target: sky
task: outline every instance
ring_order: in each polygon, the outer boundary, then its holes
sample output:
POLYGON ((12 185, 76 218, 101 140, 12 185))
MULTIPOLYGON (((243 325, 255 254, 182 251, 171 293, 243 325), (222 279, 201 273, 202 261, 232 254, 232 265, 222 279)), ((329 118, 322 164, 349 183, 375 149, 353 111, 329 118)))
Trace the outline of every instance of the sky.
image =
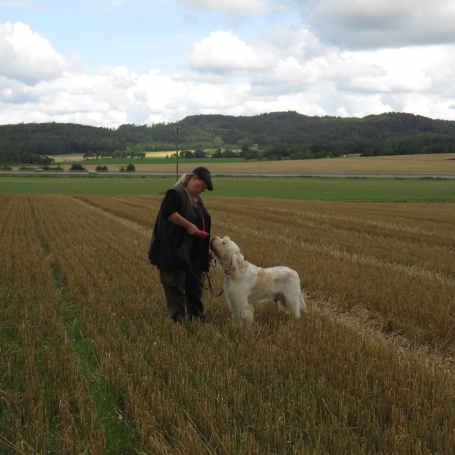
POLYGON ((201 114, 250 115, 279 111, 296 111, 304 115, 358 117, 392 111, 412 113, 440 119, 455 120, 455 0, 270 0, 67 0, 0 0, 0 124, 36 122, 70 122, 114 128, 126 123, 145 125, 177 121, 189 115, 201 114))

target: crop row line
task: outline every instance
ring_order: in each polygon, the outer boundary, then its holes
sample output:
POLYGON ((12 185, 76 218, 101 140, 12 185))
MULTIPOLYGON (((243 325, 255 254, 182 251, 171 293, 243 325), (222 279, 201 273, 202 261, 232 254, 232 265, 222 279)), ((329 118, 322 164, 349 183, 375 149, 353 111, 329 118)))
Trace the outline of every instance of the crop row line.
POLYGON ((411 355, 419 359, 419 363, 423 365, 427 364, 445 371, 455 377, 455 357, 447 355, 441 355, 431 350, 426 345, 421 345, 417 347, 412 345, 409 339, 394 331, 386 332, 383 330, 384 322, 379 316, 363 308, 355 308, 350 311, 342 311, 328 301, 315 298, 312 299, 311 311, 315 312, 357 333, 391 347, 400 355, 411 355))

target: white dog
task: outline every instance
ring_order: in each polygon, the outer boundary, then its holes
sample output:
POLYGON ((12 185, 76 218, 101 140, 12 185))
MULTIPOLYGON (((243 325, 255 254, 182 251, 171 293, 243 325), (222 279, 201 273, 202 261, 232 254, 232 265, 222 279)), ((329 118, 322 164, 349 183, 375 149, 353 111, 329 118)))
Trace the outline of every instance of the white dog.
POLYGON ((211 242, 211 246, 224 271, 224 294, 231 311, 234 322, 240 326, 251 324, 254 318, 254 309, 252 305, 257 302, 268 300, 275 301, 286 313, 290 313, 296 318, 300 318, 301 310, 306 311, 306 306, 301 288, 299 275, 296 271, 288 267, 281 266, 266 268, 260 268, 245 260, 238 245, 226 236, 222 238, 214 236, 211 242))

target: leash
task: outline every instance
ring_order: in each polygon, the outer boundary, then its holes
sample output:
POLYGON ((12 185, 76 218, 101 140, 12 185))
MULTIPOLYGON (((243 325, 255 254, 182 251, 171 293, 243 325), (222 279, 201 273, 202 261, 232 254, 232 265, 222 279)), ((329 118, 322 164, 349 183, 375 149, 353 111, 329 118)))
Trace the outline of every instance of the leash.
MULTIPOLYGON (((215 289, 212 283, 209 272, 203 272, 201 278, 202 283, 201 284, 203 289, 207 290, 216 298, 220 297, 224 293, 224 289, 222 287, 219 292, 215 292, 215 289), (207 279, 208 286, 204 288, 204 277, 208 278, 207 279)), ((191 270, 187 269, 186 272, 187 273, 191 274, 193 277, 197 279, 197 276, 191 270)))
POLYGON ((208 285, 208 289, 212 295, 216 298, 220 297, 224 293, 224 289, 222 287, 221 290, 217 293, 216 293, 213 286, 212 281, 210 277, 210 275, 208 272, 205 274, 207 279, 208 285))

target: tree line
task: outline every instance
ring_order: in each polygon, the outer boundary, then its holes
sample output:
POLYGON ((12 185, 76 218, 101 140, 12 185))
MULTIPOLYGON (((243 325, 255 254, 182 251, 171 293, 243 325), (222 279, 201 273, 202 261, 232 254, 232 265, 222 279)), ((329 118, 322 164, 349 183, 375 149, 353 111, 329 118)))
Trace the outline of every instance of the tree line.
POLYGON ((216 150, 213 157, 227 157, 232 149, 241 150, 240 156, 246 159, 298 159, 359 154, 363 156, 455 152, 455 122, 428 118, 404 113, 388 113, 357 118, 325 117, 307 116, 292 112, 277 112, 251 116, 197 115, 187 117, 177 123, 162 123, 149 126, 128 124, 113 129, 73 124, 51 123, 7 125, 0 126, 0 163, 26 163, 51 164, 48 155, 67 154, 79 154, 87 156, 143 157, 145 151, 161 150, 193 150, 198 152, 198 157, 204 158, 207 147, 216 150))

